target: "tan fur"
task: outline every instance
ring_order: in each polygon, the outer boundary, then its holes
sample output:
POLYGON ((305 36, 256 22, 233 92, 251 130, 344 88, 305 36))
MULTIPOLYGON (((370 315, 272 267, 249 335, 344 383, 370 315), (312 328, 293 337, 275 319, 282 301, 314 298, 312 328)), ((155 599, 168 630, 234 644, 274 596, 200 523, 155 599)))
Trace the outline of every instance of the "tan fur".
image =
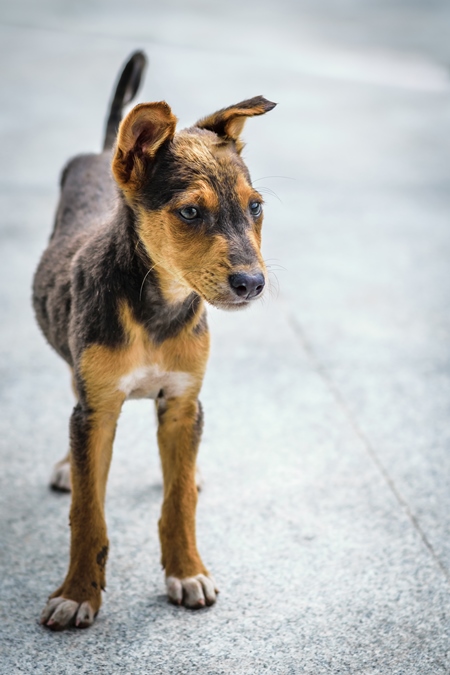
MULTIPOLYGON (((243 209, 252 199, 262 201, 262 197, 248 182, 245 176, 238 174, 236 181, 236 192, 238 195, 243 209)), ((255 244, 255 250, 258 251, 261 244, 262 215, 254 222, 254 230, 258 236, 257 241, 255 244)))
POLYGON ((120 411, 121 397, 117 397, 114 408, 110 400, 108 410, 95 414, 86 449, 87 453, 89 469, 81 472, 76 462, 72 461, 71 467, 72 489, 72 502, 70 516, 72 533, 69 570, 63 584, 50 597, 55 598, 59 597, 68 598, 79 603, 88 602, 96 615, 101 604, 101 590, 106 587, 105 568, 109 544, 107 538, 104 514, 104 500, 116 423, 120 411), (89 511, 84 508, 86 502, 91 505, 89 511))
POLYGON ((170 399, 165 403, 165 410, 158 429, 158 436, 164 481, 164 499, 159 527, 162 553, 161 561, 167 575, 182 578, 202 573, 207 573, 197 551, 195 537, 195 514, 197 499, 197 492, 195 480, 196 459, 200 435, 195 430, 196 422, 199 412, 197 401, 190 396, 185 397, 170 399))
POLYGON ((192 324, 184 329, 183 334, 174 339, 168 339, 158 346, 152 343, 143 327, 134 320, 128 306, 124 304, 121 310, 122 323, 128 336, 128 342, 125 348, 113 349, 99 345, 93 345, 84 352, 81 363, 81 371, 88 401, 91 407, 100 413, 122 405, 126 394, 119 389, 119 383, 122 377, 143 366, 156 365, 166 372, 180 371, 192 374, 193 382, 189 394, 195 401, 200 389, 207 361, 209 348, 209 336, 207 332, 197 335, 192 331, 192 324))
MULTIPOLYGON (((212 304, 220 304, 228 296, 228 277, 231 272, 231 266, 227 263, 229 248, 228 240, 219 234, 207 239, 199 233, 187 229, 180 233, 176 217, 169 212, 161 212, 151 217, 142 209, 140 221, 140 237, 155 262, 154 267, 160 280, 162 289, 170 300, 170 291, 166 290, 176 281, 190 291, 194 290, 212 304)), ((261 258, 261 267, 265 265, 261 258)))
POLYGON ((209 333, 195 334, 189 325, 177 339, 169 339, 159 346, 152 344, 143 328, 135 322, 128 307, 123 304, 121 312, 122 322, 128 337, 128 345, 119 351, 96 345, 88 348, 82 356, 81 372, 89 405, 95 410, 87 450, 91 467, 88 473, 80 472, 76 462, 72 461, 71 469, 73 495, 71 513, 72 540, 69 572, 64 583, 50 596, 69 598, 78 602, 88 601, 96 614, 101 604, 101 589, 105 587, 104 570, 108 545, 104 515, 104 499, 116 424, 125 395, 117 388, 120 377, 145 364, 159 364, 163 370, 189 372, 193 378, 193 384, 183 396, 165 401, 163 413, 160 409, 160 421, 158 436, 164 479, 164 500, 160 525, 162 561, 167 576, 187 577, 207 573, 196 549, 195 538, 195 512, 197 497, 195 470, 199 434, 194 431, 198 414, 197 399, 205 369, 209 350, 209 333), (87 502, 91 504, 89 521, 82 506, 87 502))
MULTIPOLYGON (((41 616, 41 623, 58 630, 74 622, 81 627, 90 625, 100 607, 108 548, 104 508, 106 487, 117 420, 126 397, 154 397, 158 419, 158 441, 164 480, 164 496, 159 527, 162 560, 170 600, 194 608, 213 603, 218 592, 197 551, 195 525, 197 496, 196 459, 202 428, 202 409, 198 399, 209 353, 209 334, 206 323, 204 301, 223 308, 245 307, 262 292, 267 274, 261 252, 262 197, 250 184, 249 174, 239 155, 243 145, 239 138, 246 117, 265 113, 276 105, 258 96, 202 119, 195 127, 175 134, 176 119, 166 102, 147 103, 136 106, 120 124, 111 170, 122 195, 115 220, 92 235, 87 229, 80 249, 69 258, 63 271, 75 267, 72 294, 64 304, 80 314, 70 314, 69 329, 75 331, 58 350, 73 367, 73 380, 77 403, 71 417, 71 480, 72 486, 70 567, 64 582, 52 595, 41 616)), ((89 161, 90 173, 84 176, 78 200, 83 202, 86 187, 92 188, 92 210, 96 210, 99 190, 92 183, 98 160, 89 161)), ((36 308, 46 307, 47 298, 37 295, 36 308)), ((62 274, 63 289, 70 286, 62 274)), ((73 242, 82 237, 75 231, 73 242)), ((41 309, 44 323, 48 313, 41 309)))
POLYGON ((241 153, 245 145, 240 138, 246 119, 253 116, 264 114, 269 109, 260 101, 251 107, 246 107, 232 106, 228 109, 224 109, 204 118, 198 122, 198 126, 202 128, 210 128, 216 126, 219 121, 223 128, 224 134, 235 143, 238 153, 241 153))
MULTIPOLYGON (((121 350, 113 350, 97 345, 90 347, 83 356, 81 368, 89 402, 98 412, 98 418, 106 429, 114 426, 125 395, 118 391, 118 382, 121 376, 145 364, 159 364, 162 370, 189 372, 193 377, 193 384, 183 396, 165 402, 164 420, 161 415, 158 436, 164 479, 164 501, 160 526, 162 561, 167 576, 192 576, 206 571, 197 553, 195 543, 195 510, 197 498, 195 479, 195 469, 198 440, 194 431, 198 410, 197 399, 206 366, 209 349, 209 336, 207 332, 196 336, 188 326, 177 339, 169 339, 159 346, 152 344, 143 328, 134 321, 127 306, 122 306, 122 322, 128 334, 128 346, 121 350)), ((102 454, 101 438, 96 434, 92 440, 99 458, 100 472, 96 491, 103 496, 110 456, 102 454)), ((91 488, 80 484, 78 493, 81 499, 92 498, 91 488)), ((98 519, 90 525, 94 529, 98 529, 98 538, 103 531, 103 523, 99 513, 98 519)))
MULTIPOLYGON (((194 290, 212 304, 217 306, 226 301, 229 287, 228 278, 233 270, 228 261, 230 249, 230 241, 219 235, 212 237, 205 237, 204 232, 186 228, 180 231, 179 220, 174 212, 190 204, 195 203, 213 210, 218 206, 217 195, 206 181, 198 180, 192 182, 190 189, 175 198, 165 210, 150 214, 143 208, 138 208, 140 219, 139 236, 154 263, 166 299, 172 301, 174 285, 178 286, 178 293, 183 286, 187 295, 190 290, 194 290)), ((216 162, 217 146, 208 139, 184 138, 182 133, 178 141, 178 150, 188 153, 204 162, 210 159, 211 163, 216 162)), ((249 203, 252 198, 261 200, 261 196, 248 182, 244 175, 237 172, 236 179, 236 191, 243 206, 249 203)), ((259 267, 265 274, 265 266, 260 250, 262 217, 254 224, 254 235, 250 232, 248 237, 259 267)), ((239 248, 242 242, 238 239, 235 244, 239 248)), ((241 266, 241 270, 246 270, 247 266, 241 266)))

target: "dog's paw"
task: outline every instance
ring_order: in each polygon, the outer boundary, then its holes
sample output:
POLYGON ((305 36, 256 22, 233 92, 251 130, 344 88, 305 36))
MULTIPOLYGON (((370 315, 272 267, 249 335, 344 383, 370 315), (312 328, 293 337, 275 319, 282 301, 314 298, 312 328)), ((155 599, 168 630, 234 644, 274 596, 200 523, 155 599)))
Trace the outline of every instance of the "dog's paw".
POLYGON ((212 577, 203 574, 199 574, 193 577, 188 577, 181 579, 172 576, 166 577, 166 583, 167 591, 170 602, 179 605, 183 604, 186 608, 195 609, 211 605, 216 602, 216 596, 219 592, 212 577))
POLYGON ((55 631, 63 630, 69 627, 74 626, 80 628, 86 628, 93 624, 95 616, 94 611, 90 603, 86 601, 81 604, 75 601, 60 596, 50 599, 41 614, 40 623, 55 631))
POLYGON ((71 492, 71 477, 70 460, 62 460, 54 466, 50 481, 50 486, 53 490, 65 492, 71 492))

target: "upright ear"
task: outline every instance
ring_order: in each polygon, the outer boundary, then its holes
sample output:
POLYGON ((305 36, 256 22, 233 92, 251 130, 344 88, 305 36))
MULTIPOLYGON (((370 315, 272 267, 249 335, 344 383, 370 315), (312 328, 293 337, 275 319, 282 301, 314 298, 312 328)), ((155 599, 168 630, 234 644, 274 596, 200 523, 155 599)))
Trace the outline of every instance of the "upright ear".
POLYGON ((174 136, 177 120, 167 103, 162 102, 140 104, 134 107, 121 123, 118 133, 116 148, 112 163, 112 172, 119 186, 125 189, 132 189, 136 187, 144 175, 146 162, 155 156, 156 152, 165 141, 174 136))
POLYGON ((233 141, 236 145, 238 153, 243 149, 244 145, 239 138, 245 122, 247 118, 263 114, 272 110, 277 104, 269 101, 262 96, 258 96, 228 107, 198 121, 196 126, 202 129, 206 129, 214 132, 226 142, 233 141))

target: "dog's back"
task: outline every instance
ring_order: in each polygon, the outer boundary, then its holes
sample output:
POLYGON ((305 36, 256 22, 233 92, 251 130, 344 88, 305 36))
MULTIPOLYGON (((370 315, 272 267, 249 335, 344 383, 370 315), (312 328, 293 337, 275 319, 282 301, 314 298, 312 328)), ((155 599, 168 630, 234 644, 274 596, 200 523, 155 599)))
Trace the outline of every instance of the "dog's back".
POLYGON ((34 278, 33 289, 33 303, 38 323, 46 338, 56 351, 72 366, 72 359, 68 342, 68 332, 71 304, 71 264, 77 252, 100 229, 108 227, 108 223, 113 221, 118 205, 118 189, 111 173, 111 152, 122 116, 123 107, 133 99, 139 87, 146 63, 146 57, 140 52, 136 52, 128 61, 117 83, 110 106, 102 152, 78 155, 70 160, 62 171, 60 183, 61 192, 50 242, 42 257, 34 278))
POLYGON ((104 221, 117 202, 117 188, 111 175, 111 154, 109 150, 98 154, 79 155, 71 159, 66 166, 61 177, 61 191, 52 238, 60 236, 74 235, 104 221))

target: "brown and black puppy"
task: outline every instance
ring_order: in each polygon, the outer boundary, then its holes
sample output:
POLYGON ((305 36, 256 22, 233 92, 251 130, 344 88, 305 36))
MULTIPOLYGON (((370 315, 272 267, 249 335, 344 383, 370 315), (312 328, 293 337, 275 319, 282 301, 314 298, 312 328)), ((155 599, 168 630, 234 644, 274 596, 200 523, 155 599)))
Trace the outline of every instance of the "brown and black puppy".
MULTIPOLYGON (((117 420, 125 399, 147 397, 155 399, 158 416, 158 439, 164 479, 164 499, 159 527, 163 564, 170 601, 194 608, 214 603, 217 590, 197 551, 195 535, 196 486, 195 481, 196 457, 202 429, 202 410, 198 398, 208 358, 209 340, 204 301, 221 308, 234 309, 246 307, 263 292, 267 272, 260 252, 263 198, 252 186, 248 171, 240 155, 243 146, 239 138, 246 118, 268 112, 276 105, 259 96, 229 107, 203 119, 191 128, 176 133, 176 119, 165 102, 138 104, 120 124, 114 149, 111 153, 123 105, 134 97, 145 66, 145 55, 136 52, 127 64, 115 92, 102 154, 77 156, 69 162, 62 175, 61 194, 54 229, 35 276, 33 300, 38 322, 48 341, 71 367, 77 403, 70 419, 70 480, 72 489, 70 566, 63 584, 53 593, 43 611, 40 622, 53 629, 90 626, 100 607, 108 548, 104 509, 105 490, 117 420)), ((69 487, 69 457, 61 462, 53 479, 55 487, 69 487)))

